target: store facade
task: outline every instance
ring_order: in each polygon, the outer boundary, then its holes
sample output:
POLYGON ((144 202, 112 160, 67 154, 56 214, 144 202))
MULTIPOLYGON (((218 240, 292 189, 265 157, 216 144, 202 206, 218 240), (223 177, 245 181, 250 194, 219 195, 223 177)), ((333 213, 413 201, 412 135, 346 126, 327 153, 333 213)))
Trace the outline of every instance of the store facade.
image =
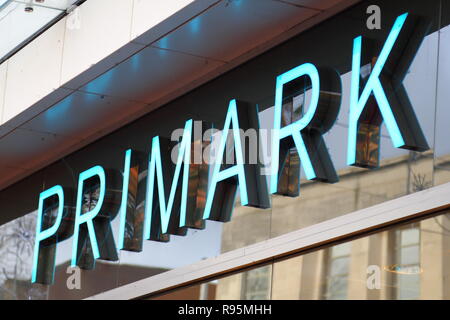
MULTIPOLYGON (((450 151, 447 137, 450 133, 447 81, 450 71, 447 61, 450 51, 450 7, 445 0, 419 1, 380 1, 362 1, 310 28, 132 122, 72 153, 0 192, 3 209, 17 217, 0 226, 0 247, 3 270, 0 288, 4 299, 310 299, 450 299, 449 263, 450 151), (380 25, 376 23, 378 8, 380 25)), ((92 80, 91 87, 112 86, 127 79, 115 79, 113 70, 92 80)), ((67 97, 68 103, 84 103, 73 97, 67 97)), ((238 7, 239 1, 228 4, 238 7)))

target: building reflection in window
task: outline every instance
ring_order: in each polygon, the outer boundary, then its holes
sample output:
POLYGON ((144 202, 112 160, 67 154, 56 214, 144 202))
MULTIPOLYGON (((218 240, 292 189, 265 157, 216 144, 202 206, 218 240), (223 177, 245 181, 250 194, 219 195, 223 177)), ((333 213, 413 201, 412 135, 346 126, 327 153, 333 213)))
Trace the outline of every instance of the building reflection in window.
POLYGON ((269 266, 264 266, 264 267, 253 269, 245 273, 244 278, 242 292, 242 300, 266 300, 270 298, 271 267, 269 266))
POLYGON ((400 299, 416 299, 420 298, 420 276, 421 272, 420 259, 420 229, 418 225, 414 224, 406 228, 398 229, 393 232, 394 241, 393 248, 393 264, 389 266, 389 270, 394 274, 393 281, 393 298, 397 300, 400 299))
POLYGON ((351 252, 351 243, 345 243, 329 248, 324 256, 327 261, 325 269, 325 282, 324 286, 323 299, 330 300, 339 300, 346 299, 348 294, 348 278, 350 266, 351 252))
POLYGON ((326 299, 331 300, 350 299, 393 300, 406 299, 450 299, 450 285, 447 266, 450 262, 450 214, 446 212, 438 216, 407 224, 394 226, 388 229, 323 249, 296 255, 275 262, 271 265, 226 276, 217 280, 217 299, 277 299, 309 300, 326 299))

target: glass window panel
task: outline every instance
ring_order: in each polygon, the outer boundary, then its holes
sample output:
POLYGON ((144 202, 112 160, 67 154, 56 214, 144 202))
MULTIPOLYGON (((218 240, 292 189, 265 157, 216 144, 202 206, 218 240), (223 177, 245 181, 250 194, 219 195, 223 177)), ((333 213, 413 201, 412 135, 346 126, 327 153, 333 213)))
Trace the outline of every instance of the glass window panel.
POLYGON ((245 273, 244 277, 243 288, 243 299, 248 300, 259 300, 268 299, 270 295, 271 269, 270 265, 265 267, 254 269, 249 271, 245 273))
POLYGON ((437 83, 436 102, 437 106, 435 115, 436 119, 436 124, 435 161, 434 178, 435 184, 442 184, 450 181, 450 145, 448 141, 450 134, 450 126, 448 125, 449 113, 448 102, 450 98, 450 94, 448 88, 448 84, 450 80, 450 62, 447 58, 450 53, 450 3, 447 1, 442 1, 442 25, 439 34, 439 55, 438 66, 439 74, 437 78, 437 83))
POLYGON ((417 265, 420 263, 420 248, 417 246, 412 246, 410 247, 405 247, 401 248, 400 259, 400 261, 399 261, 402 266, 417 265))
POLYGON ((332 259, 332 252, 342 244, 303 255, 296 256, 274 263, 273 268, 272 299, 372 299, 376 300, 393 299, 450 299, 450 281, 445 267, 448 262, 450 246, 450 214, 446 213, 435 217, 425 219, 418 223, 392 227, 388 230, 347 242, 352 248, 347 258, 332 259), (400 239, 406 239, 407 246, 401 246, 400 239), (397 244, 389 240, 398 239, 397 244), (344 266, 346 270, 345 274, 341 274, 344 266))
POLYGON ((420 276, 416 274, 411 274, 407 275, 398 275, 398 299, 415 299, 419 298, 420 294, 420 276))
POLYGON ((24 42, 25 42, 49 23, 59 16, 78 0, 44 0, 40 1, 32 0, 0 0, 0 33, 2 36, 2 41, 0 41, 0 60, 9 53, 24 42))
POLYGON ((330 275, 333 269, 338 268, 340 263, 327 265, 328 261, 343 260, 342 258, 331 259, 334 248, 342 247, 342 244, 300 255, 295 255, 272 264, 222 277, 212 281, 176 290, 152 298, 155 299, 199 299, 202 288, 208 287, 210 294, 207 299, 272 299, 309 300, 326 299, 331 300, 354 299, 388 300, 397 299, 450 299, 450 283, 445 266, 447 262, 450 245, 450 214, 446 213, 439 216, 425 219, 418 223, 391 227, 386 230, 347 242, 345 246, 352 248, 347 258, 349 262, 346 275, 330 275), (419 259, 422 267, 396 268, 389 265, 391 256, 398 254, 398 248, 388 241, 393 234, 400 234, 406 230, 412 230, 416 228, 419 233, 420 243, 427 246, 428 250, 421 251, 419 259))
POLYGON ((61 10, 39 6, 33 6, 33 12, 26 12, 25 10, 28 6, 27 4, 15 1, 12 1, 0 9, 0 34, 2 34, 2 40, 0 43, 0 59, 3 57, 42 28, 48 23, 62 13, 61 10))
POLYGON ((337 257, 350 255, 351 247, 350 243, 343 243, 345 244, 338 245, 332 248, 331 253, 332 257, 337 257))
POLYGON ((333 259, 331 262, 331 267, 330 265, 331 274, 332 276, 336 275, 340 275, 345 274, 348 272, 349 262, 349 258, 347 257, 343 257, 345 258, 341 258, 333 259))
POLYGON ((324 298, 328 300, 341 300, 346 299, 347 295, 348 281, 347 277, 331 277, 328 281, 328 285, 326 293, 324 294, 324 298))
POLYGON ((414 229, 408 229, 401 232, 401 245, 404 246, 410 245, 419 243, 420 239, 419 237, 420 233, 420 230, 416 228, 412 228, 414 229))

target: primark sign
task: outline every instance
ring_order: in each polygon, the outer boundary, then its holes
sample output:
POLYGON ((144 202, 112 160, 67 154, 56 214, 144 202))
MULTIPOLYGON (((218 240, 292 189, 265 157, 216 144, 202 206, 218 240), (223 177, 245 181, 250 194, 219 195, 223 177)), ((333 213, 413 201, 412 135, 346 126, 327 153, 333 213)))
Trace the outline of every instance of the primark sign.
MULTIPOLYGON (((176 145, 168 139, 158 136, 152 137, 149 155, 128 149, 123 156, 123 167, 113 171, 94 164, 86 171, 79 173, 77 191, 57 185, 42 192, 39 197, 32 277, 32 283, 52 284, 54 280, 55 260, 58 242, 72 238, 71 266, 93 270, 96 259, 118 261, 118 250, 141 252, 144 240, 168 242, 171 235, 185 236, 188 229, 204 229, 206 220, 230 222, 236 198, 244 206, 270 209, 270 194, 277 194, 294 197, 299 195, 300 167, 304 170, 306 179, 336 184, 338 177, 323 138, 336 121, 341 103, 342 89, 340 76, 335 69, 304 63, 278 76, 276 80, 273 129, 270 137, 272 162, 268 171, 263 172, 261 163, 250 159, 259 149, 261 142, 257 141, 255 149, 246 143, 244 132, 251 130, 260 135, 257 106, 236 99, 230 101, 223 129, 220 134, 207 141, 196 136, 196 126, 203 133, 212 128, 210 124, 187 119, 176 145), (310 98, 302 116, 293 111, 293 97, 307 91, 310 98), (113 235, 111 221, 120 218, 119 234, 113 235), (198 150, 209 150, 210 160, 198 156, 198 150), (233 161, 223 161, 231 152, 233 161)), ((380 127, 384 121, 394 147, 423 152, 429 148, 402 82, 429 28, 429 22, 405 13, 396 19, 380 51, 373 56, 369 65, 363 65, 362 61, 370 41, 357 36, 353 42, 351 79, 347 159, 348 166, 376 168, 379 161, 380 127)))

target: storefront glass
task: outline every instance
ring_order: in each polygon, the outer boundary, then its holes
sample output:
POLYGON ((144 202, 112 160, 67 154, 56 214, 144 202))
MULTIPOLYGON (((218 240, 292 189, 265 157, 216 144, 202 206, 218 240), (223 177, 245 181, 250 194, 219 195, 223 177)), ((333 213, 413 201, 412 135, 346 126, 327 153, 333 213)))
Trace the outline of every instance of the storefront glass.
MULTIPOLYGON (((2 271, 0 278, 1 297, 5 299, 72 299, 88 297, 126 284, 291 232, 346 214, 432 187, 450 181, 448 136, 448 127, 446 77, 450 75, 450 67, 446 67, 450 39, 446 40, 450 18, 450 5, 443 0, 401 0, 395 1, 379 0, 370 2, 364 1, 157 110, 53 164, 0 193, 0 209, 17 218, 0 221, 0 264, 2 271), (340 108, 335 125, 322 137, 340 180, 332 184, 307 180, 295 150, 290 151, 290 160, 282 177, 285 189, 282 195, 271 196, 271 209, 265 209, 240 206, 239 196, 230 222, 207 221, 204 229, 190 229, 185 236, 172 235, 169 242, 144 241, 141 252, 119 251, 116 261, 96 261, 94 270, 81 270, 81 289, 71 288, 69 282, 75 271, 68 269, 72 250, 72 238, 57 244, 55 284, 51 286, 30 284, 37 206, 39 193, 56 184, 66 186, 75 199, 78 175, 95 164, 123 172, 125 150, 131 148, 148 156, 152 136, 171 137, 176 129, 183 128, 186 120, 191 119, 213 123, 215 128, 222 129, 229 101, 235 98, 257 105, 259 110, 261 158, 263 168, 269 168, 271 151, 271 131, 274 120, 275 81, 277 76, 306 62, 333 69, 340 74, 342 89, 340 108), (368 169, 347 166, 347 149, 353 40, 363 34, 363 41, 374 45, 365 53, 363 65, 371 71, 396 19, 405 12, 418 18, 418 26, 426 25, 425 37, 413 59, 403 82, 411 104, 429 147, 425 153, 394 148, 388 129, 377 120, 364 122, 367 141, 359 141, 358 150, 368 169), (368 4, 381 7, 381 30, 369 30, 366 24, 368 4)), ((206 298, 229 299, 413 299, 446 298, 445 269, 447 214, 281 261, 186 289, 186 294, 206 298), (381 279, 373 290, 368 287, 368 268, 381 279)), ((311 91, 303 86, 290 93, 290 101, 284 101, 285 124, 300 118, 307 112, 311 91)), ((120 218, 114 217, 111 222, 111 231, 117 244, 120 218)), ((96 189, 84 194, 85 205, 89 206, 96 202, 96 189)), ((145 184, 147 171, 145 167, 139 171, 139 185, 145 184)), ((106 76, 100 76, 93 85, 107 85, 106 76)), ((394 90, 396 94, 402 89, 399 84, 394 90)), ((175 290, 169 294, 185 295, 175 290)), ((230 1, 230 7, 238 4, 230 1)))
MULTIPOLYGON (((190 299, 243 299, 248 300, 269 298, 275 300, 347 300, 392 300, 449 299, 450 282, 448 276, 450 233, 450 213, 443 214, 419 221, 395 226, 369 236, 338 244, 319 250, 301 255, 292 256, 279 261, 209 282, 208 285, 214 287, 215 296, 203 297, 190 295, 190 299)), ((161 295, 149 298, 153 299, 184 299, 175 295, 180 289, 161 295)))

